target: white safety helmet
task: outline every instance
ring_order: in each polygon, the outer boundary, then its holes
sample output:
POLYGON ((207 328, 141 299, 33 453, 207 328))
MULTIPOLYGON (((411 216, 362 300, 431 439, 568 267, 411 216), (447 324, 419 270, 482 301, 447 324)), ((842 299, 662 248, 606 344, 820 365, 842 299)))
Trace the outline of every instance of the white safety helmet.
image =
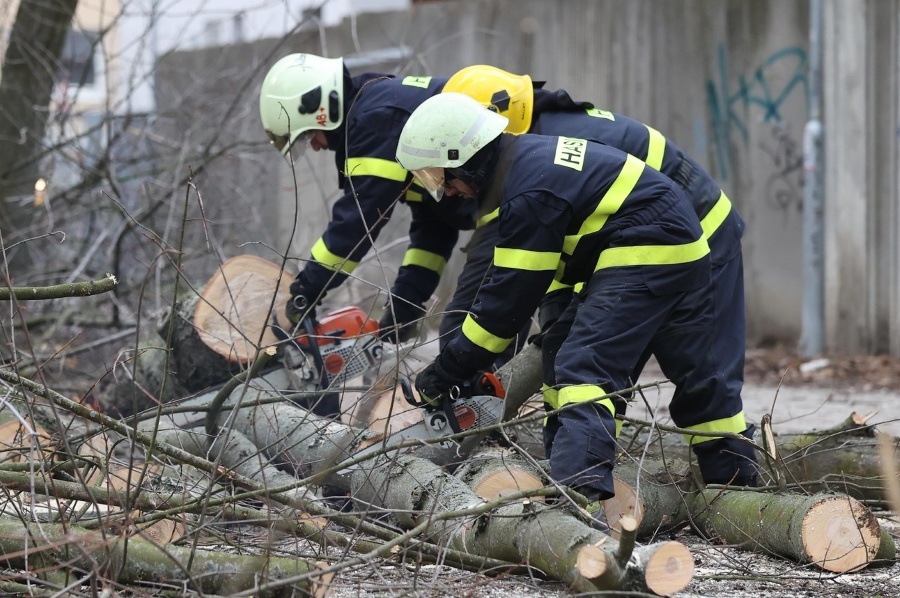
POLYGON ((441 93, 426 100, 413 112, 403 128, 399 140, 396 159, 406 170, 411 171, 422 186, 438 201, 442 198, 445 178, 444 168, 459 168, 470 160, 476 153, 501 134, 509 123, 507 118, 489 110, 469 96, 459 93, 441 93))
POLYGON ((270 142, 285 156, 301 134, 308 131, 337 129, 343 121, 343 83, 344 67, 342 58, 330 59, 310 54, 297 53, 286 56, 277 61, 268 72, 263 82, 260 94, 260 112, 262 123, 270 142))

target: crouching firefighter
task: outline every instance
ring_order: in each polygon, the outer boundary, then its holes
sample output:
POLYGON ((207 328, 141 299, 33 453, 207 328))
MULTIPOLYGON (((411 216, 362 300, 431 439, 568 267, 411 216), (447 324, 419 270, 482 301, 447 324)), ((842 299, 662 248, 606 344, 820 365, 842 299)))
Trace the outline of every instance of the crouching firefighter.
POLYGON ((477 201, 480 211, 498 209, 499 241, 495 248, 491 273, 459 331, 414 381, 419 394, 434 401, 491 364, 535 310, 552 283, 584 286, 546 335, 561 338, 556 353, 544 351, 545 405, 549 412, 543 429, 552 479, 577 490, 592 501, 609 499, 614 493, 612 473, 616 450, 616 401, 613 394, 629 388, 634 367, 654 353, 664 373, 677 386, 669 408, 676 425, 704 435, 688 435, 705 482, 753 485, 757 476, 753 447, 739 436, 751 437, 753 430, 746 423, 740 396, 725 392, 714 342, 717 322, 708 245, 696 213, 686 195, 675 183, 637 158, 609 146, 577 138, 505 133, 507 119, 459 93, 444 93, 422 102, 405 124, 398 143, 397 159, 438 200, 477 201), (708 434, 717 432, 734 433, 728 438, 708 434))

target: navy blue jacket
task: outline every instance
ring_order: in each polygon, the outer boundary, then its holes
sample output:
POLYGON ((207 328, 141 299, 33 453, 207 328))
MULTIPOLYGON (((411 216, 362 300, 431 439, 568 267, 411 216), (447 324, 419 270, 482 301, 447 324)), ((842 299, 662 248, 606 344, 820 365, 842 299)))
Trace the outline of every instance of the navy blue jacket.
POLYGON ((395 161, 399 136, 412 111, 428 98, 440 92, 447 79, 434 77, 403 77, 369 73, 352 78, 345 76, 345 117, 341 126, 326 133, 330 149, 334 151, 342 195, 333 205, 332 218, 323 234, 311 250, 311 259, 297 277, 296 284, 310 299, 320 299, 325 292, 341 284, 370 249, 398 203, 406 203, 412 210, 409 247, 392 289, 394 295, 420 306, 434 293, 444 267, 458 239, 459 230, 470 229, 475 225, 473 207, 451 202, 436 203, 427 192, 412 183, 412 176, 395 161))
POLYGON ((627 116, 596 108, 590 103, 573 101, 566 92, 535 89, 532 123, 529 133, 578 137, 608 145, 640 158, 650 166, 666 175, 684 190, 701 222, 709 242, 712 264, 725 263, 741 250, 740 240, 746 225, 718 184, 698 163, 655 129, 627 116))
POLYGON ((498 207, 499 242, 495 250, 492 275, 480 290, 477 301, 463 323, 461 332, 442 350, 441 362, 451 375, 463 377, 490 366, 534 312, 551 282, 573 285, 587 281, 596 271, 607 277, 625 269, 631 274, 639 272, 648 288, 655 293, 685 292, 710 283, 709 247, 693 208, 683 191, 668 178, 635 157, 609 146, 575 138, 502 134, 496 160, 477 197, 483 208, 498 207))

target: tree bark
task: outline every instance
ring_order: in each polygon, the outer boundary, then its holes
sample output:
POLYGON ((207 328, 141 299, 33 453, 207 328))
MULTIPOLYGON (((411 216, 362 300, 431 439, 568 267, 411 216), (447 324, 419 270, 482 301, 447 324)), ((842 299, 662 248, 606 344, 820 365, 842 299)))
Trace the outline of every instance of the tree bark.
MULTIPOLYGON (((211 552, 164 544, 158 545, 138 537, 125 538, 105 533, 88 531, 73 525, 43 524, 26 524, 14 519, 0 518, 0 546, 7 566, 18 568, 34 567, 37 561, 44 568, 71 568, 90 571, 97 570, 108 579, 125 584, 140 582, 183 583, 205 593, 226 595, 256 588, 265 583, 313 572, 323 566, 298 559, 281 558, 269 556, 242 556, 219 552, 211 552)), ((279 590, 259 594, 271 596, 292 596, 296 588, 314 593, 319 586, 311 581, 298 581, 279 590)), ((320 580, 326 585, 330 579, 320 580)))
POLYGON ((702 535, 743 549, 770 554, 777 554, 804 564, 809 563, 828 571, 844 573, 862 569, 875 559, 879 549, 882 533, 877 520, 864 505, 845 495, 817 495, 809 496, 794 494, 706 490, 697 494, 691 502, 691 522, 702 535))
MULTIPOLYGON (((776 436, 782 461, 787 470, 786 481, 800 483, 808 492, 834 491, 842 492, 870 504, 885 505, 886 476, 878 450, 878 438, 872 427, 836 432, 797 434, 784 434, 776 436)), ((900 462, 900 438, 891 438, 894 462, 900 462)))
MULTIPOLYGON (((12 197, 33 194, 35 183, 39 177, 39 161, 42 155, 49 105, 59 65, 59 61, 77 4, 77 0, 64 0, 48 3, 43 0, 21 0, 11 33, 0 76, 0 222, 4 231, 15 234, 28 230, 31 211, 12 207, 9 201, 12 197)), ((11 271, 25 273, 24 269, 31 261, 27 254, 28 244, 21 246, 25 251, 17 253, 11 271)), ((16 240, 8 237, 3 239, 6 244, 16 240)))
POLYGON ((351 495, 362 509, 385 509, 401 527, 412 528, 428 520, 431 535, 437 540, 457 549, 480 555, 532 566, 548 576, 568 583, 577 591, 634 591, 668 595, 686 587, 693 575, 693 559, 686 547, 676 542, 667 542, 642 548, 640 555, 634 557, 630 550, 622 551, 618 542, 605 534, 590 527, 568 510, 527 500, 500 505, 484 514, 463 519, 439 515, 456 514, 483 504, 482 500, 465 484, 431 462, 406 455, 393 458, 382 458, 372 467, 351 474, 351 495), (662 594, 653 588, 664 589, 662 594))

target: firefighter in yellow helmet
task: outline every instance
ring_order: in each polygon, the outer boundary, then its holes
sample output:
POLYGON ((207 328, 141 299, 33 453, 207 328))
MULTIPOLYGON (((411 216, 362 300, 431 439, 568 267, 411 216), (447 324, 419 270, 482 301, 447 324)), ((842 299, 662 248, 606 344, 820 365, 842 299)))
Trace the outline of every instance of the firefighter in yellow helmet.
POLYGON ((740 397, 723 392, 721 373, 732 354, 717 344, 721 323, 711 282, 710 249, 699 219, 681 187, 639 159, 609 146, 573 137, 503 133, 509 121, 460 93, 443 93, 425 101, 412 113, 399 138, 396 158, 442 203, 474 203, 498 207, 498 240, 494 248, 493 265, 469 315, 435 360, 414 378, 419 395, 433 408, 443 406, 479 371, 488 368, 538 306, 552 281, 585 286, 549 331, 562 339, 550 364, 553 381, 544 398, 555 412, 545 426, 552 478, 573 487, 593 501, 606 499, 614 495, 612 472, 616 455, 616 403, 612 394, 629 388, 634 366, 652 352, 677 387, 669 409, 676 424, 688 430, 706 483, 754 484, 756 473, 753 447, 736 436, 747 429, 740 397), (720 440, 725 444, 712 452, 698 449, 720 440), (710 432, 735 432, 726 438, 706 435, 710 432))
MULTIPOLYGON (((688 367, 683 374, 666 373, 681 388, 700 389, 720 403, 733 406, 724 410, 697 416, 696 406, 679 389, 671 405, 672 415, 689 429, 722 431, 753 436, 753 426, 746 426, 740 409, 745 355, 745 310, 741 239, 745 224, 721 188, 698 163, 655 129, 621 114, 597 108, 592 103, 575 101, 564 90, 549 91, 526 75, 517 75, 489 65, 472 65, 450 76, 442 93, 463 93, 510 121, 505 131, 516 134, 528 133, 579 138, 613 147, 642 160, 647 166, 662 173, 684 192, 699 220, 710 249, 712 284, 715 299, 709 321, 714 322, 710 348, 719 363, 714 375, 688 367)), ((479 222, 480 246, 470 247, 454 300, 447 306, 448 314, 441 323, 441 338, 449 340, 475 302, 469 298, 478 292, 464 287, 480 287, 498 242, 495 205, 483 206, 484 215, 479 222)), ((572 300, 573 288, 554 280, 541 306, 539 319, 542 333, 539 337, 544 355, 545 403, 551 409, 559 405, 553 364, 566 327, 552 329, 572 300)), ((734 449, 734 441, 707 436, 690 437, 706 481, 754 484, 749 468, 736 479, 729 459, 715 457, 734 449)), ((653 351, 651 346, 633 365, 630 380, 636 380, 653 351)), ((552 415, 547 422, 545 441, 549 452, 559 419, 552 415)), ((623 412, 625 403, 619 399, 616 409, 623 412)), ((685 355, 687 361, 698 359, 698 355, 685 355)))

